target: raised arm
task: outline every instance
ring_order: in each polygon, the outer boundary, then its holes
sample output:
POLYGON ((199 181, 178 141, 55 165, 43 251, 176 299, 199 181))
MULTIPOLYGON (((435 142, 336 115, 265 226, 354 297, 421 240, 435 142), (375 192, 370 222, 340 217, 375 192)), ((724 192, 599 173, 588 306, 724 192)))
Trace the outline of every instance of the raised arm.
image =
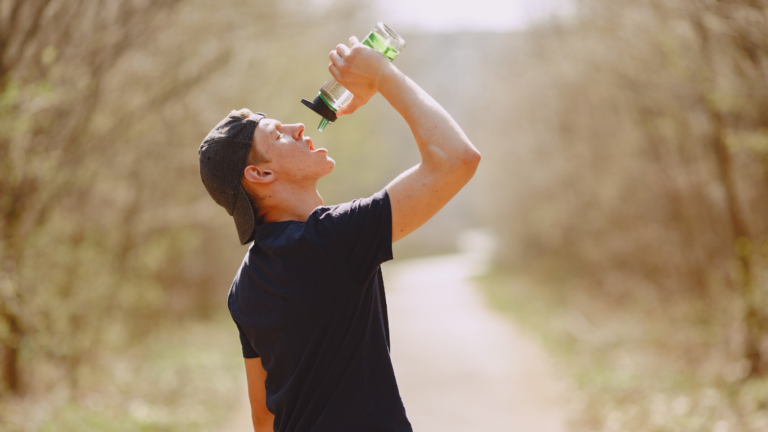
POLYGON ((368 101, 376 92, 380 92, 408 123, 418 146, 422 161, 393 180, 387 187, 392 207, 393 229, 393 242, 401 239, 421 226, 439 211, 474 175, 480 160, 480 155, 458 125, 444 109, 415 83, 377 52, 363 45, 354 36, 350 41, 350 47, 339 45, 330 55, 332 63, 328 66, 332 75, 354 95, 353 99, 336 113, 340 116, 353 112, 368 101))

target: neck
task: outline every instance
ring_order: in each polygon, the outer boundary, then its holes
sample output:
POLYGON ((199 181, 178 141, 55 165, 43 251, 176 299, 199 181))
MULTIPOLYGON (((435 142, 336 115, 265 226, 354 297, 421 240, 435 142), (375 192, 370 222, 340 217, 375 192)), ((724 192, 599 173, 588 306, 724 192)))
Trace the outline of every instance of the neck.
POLYGON ((305 222, 314 209, 323 204, 323 200, 316 188, 316 183, 303 187, 288 185, 276 185, 261 198, 260 208, 264 209, 263 216, 264 223, 294 220, 298 221, 305 222))

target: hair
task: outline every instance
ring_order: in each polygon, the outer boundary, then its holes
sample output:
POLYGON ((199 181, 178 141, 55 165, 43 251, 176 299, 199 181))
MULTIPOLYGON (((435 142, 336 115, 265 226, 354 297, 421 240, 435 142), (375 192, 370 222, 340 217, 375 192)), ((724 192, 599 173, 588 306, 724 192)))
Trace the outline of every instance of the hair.
MULTIPOLYGON (((252 137, 251 144, 246 160, 246 165, 257 165, 263 163, 270 162, 270 159, 268 158, 258 149, 254 133, 252 137)), ((256 225, 259 225, 263 223, 263 217, 258 216, 260 209, 259 200, 257 196, 246 188, 244 188, 251 202, 256 220, 256 225)), ((229 114, 247 119, 253 116, 253 114, 247 107, 239 110, 234 110, 229 114)))

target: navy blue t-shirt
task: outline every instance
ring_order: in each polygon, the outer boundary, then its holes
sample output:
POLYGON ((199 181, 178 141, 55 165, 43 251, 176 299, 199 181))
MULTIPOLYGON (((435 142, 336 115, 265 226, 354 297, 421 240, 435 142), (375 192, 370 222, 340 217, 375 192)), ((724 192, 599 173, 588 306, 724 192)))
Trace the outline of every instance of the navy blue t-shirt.
POLYGON ((267 376, 265 384, 267 409, 275 415, 274 430, 281 432, 305 432, 412 431, 398 389, 389 353, 389 333, 384 288, 380 264, 392 258, 392 223, 389 197, 385 189, 370 197, 331 207, 322 206, 315 209, 306 222, 286 221, 265 224, 257 227, 256 236, 230 289, 228 300, 230 312, 239 328, 244 358, 260 357, 267 376))

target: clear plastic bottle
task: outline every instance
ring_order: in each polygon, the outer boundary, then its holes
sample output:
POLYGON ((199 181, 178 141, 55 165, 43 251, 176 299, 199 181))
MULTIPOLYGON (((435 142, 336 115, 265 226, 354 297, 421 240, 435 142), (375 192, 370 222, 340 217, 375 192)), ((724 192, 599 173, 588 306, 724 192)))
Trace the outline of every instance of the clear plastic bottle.
MULTIPOLYGON (((332 77, 324 83, 315 99, 311 102, 303 98, 302 103, 323 117, 317 129, 321 131, 330 123, 336 121, 336 116, 335 112, 352 98, 352 94, 332 77)), ((393 30, 380 21, 369 34, 362 42, 362 43, 379 52, 391 61, 400 53, 405 46, 405 41, 393 30)))

